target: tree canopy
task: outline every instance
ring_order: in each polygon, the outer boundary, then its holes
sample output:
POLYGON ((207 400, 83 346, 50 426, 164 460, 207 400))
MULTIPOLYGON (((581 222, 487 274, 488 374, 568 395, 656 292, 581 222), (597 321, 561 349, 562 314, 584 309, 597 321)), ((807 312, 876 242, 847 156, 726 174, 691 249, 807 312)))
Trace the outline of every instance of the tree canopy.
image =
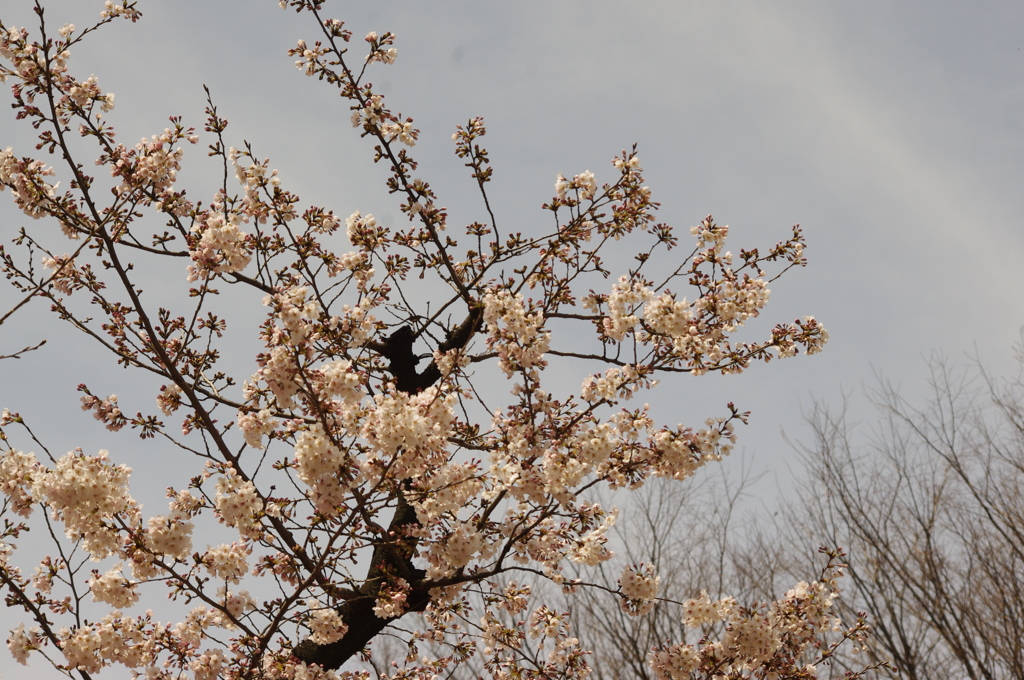
MULTIPOLYGON (((16 118, 38 132, 37 148, 0 151, 0 182, 29 220, 0 251, 0 265, 19 299, 3 320, 40 298, 85 341, 142 381, 154 381, 154 404, 125 404, 104 388, 80 384, 82 406, 113 434, 110 451, 49 453, 45 423, 34 428, 13 409, 2 412, 3 547, 0 572, 8 603, 24 617, 8 638, 8 650, 20 663, 46 661, 70 677, 88 678, 118 664, 146 677, 197 678, 440 677, 471 659, 493 677, 585 678, 588 654, 539 582, 565 590, 599 589, 631 616, 645 616, 659 601, 657 564, 628 564, 613 585, 587 580, 587 570, 612 556, 606 540, 618 512, 593 501, 596 488, 638 490, 651 478, 683 480, 728 454, 746 414, 730 404, 698 425, 656 423, 638 397, 661 381, 710 372, 741 373, 754 363, 820 351, 829 335, 812 316, 777 325, 760 341, 735 340, 736 331, 765 308, 773 279, 806 262, 800 227, 769 249, 726 250, 729 229, 708 215, 682 236, 660 221, 635 148, 616 154, 607 171, 558 174, 542 210, 548 226, 523 233, 502 226, 487 197, 493 173, 479 117, 454 127, 454 151, 479 189, 478 222, 455 225, 411 153, 420 135, 411 116, 392 110, 366 74, 396 62, 395 36, 371 32, 359 40, 317 0, 291 0, 280 7, 307 14, 315 37, 288 51, 301 71, 340 93, 355 132, 369 141, 371 161, 383 166, 404 221, 384 225, 365 209, 306 206, 254 144, 234 138, 211 93, 200 130, 179 117, 133 146, 115 137, 115 99, 96 76, 77 76, 72 56, 81 42, 127 29, 143 17, 135 2, 107 2, 95 26, 55 25, 38 1, 32 29, 0 24, 0 77, 10 84, 16 118), (132 496, 123 436, 159 441, 169 470, 166 511, 132 496), (182 188, 184 148, 203 143, 223 178, 199 200, 182 188), (173 263, 178 275, 160 280, 160 304, 139 283, 164 262, 173 263), (246 372, 235 372, 239 334, 260 342, 246 372), (575 384, 546 377, 553 361, 582 373, 575 384), (384 638, 401 644, 401 653, 383 659, 374 646, 384 638)), ((811 677, 843 642, 862 643, 864 620, 839 621, 834 604, 843 557, 831 551, 819 576, 764 605, 702 596, 678 604, 691 639, 664 640, 648 656, 656 677, 811 677)), ((45 351, 31 343, 2 351, 29 361, 45 351)))

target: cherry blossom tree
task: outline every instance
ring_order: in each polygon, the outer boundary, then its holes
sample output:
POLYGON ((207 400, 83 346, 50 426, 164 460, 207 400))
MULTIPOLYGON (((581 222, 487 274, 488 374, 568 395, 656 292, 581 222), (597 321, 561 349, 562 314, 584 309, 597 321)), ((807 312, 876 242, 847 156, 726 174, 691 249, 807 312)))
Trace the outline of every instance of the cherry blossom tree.
MULTIPOLYGON (((481 118, 455 127, 454 148, 479 190, 481 220, 456 227, 410 153, 420 134, 409 116, 393 111, 366 75, 396 61, 395 35, 371 33, 356 41, 340 19, 326 18, 321 0, 281 0, 280 7, 309 15, 317 38, 289 50, 299 69, 341 93, 357 133, 368 139, 406 221, 384 225, 368 213, 306 207, 248 141, 232 147, 227 121, 210 97, 201 131, 177 118, 136 145, 119 141, 109 117, 116 101, 95 76, 76 77, 70 58, 82 41, 143 18, 136 2, 107 2, 95 26, 54 25, 36 0, 37 26, 0 25, 0 78, 9 83, 17 119, 38 131, 37 148, 0 151, 0 181, 29 221, 0 252, 0 266, 21 302, 43 299, 58 317, 141 379, 156 380, 155 405, 123 405, 115 395, 80 384, 81 404, 109 431, 165 442, 164 454, 190 473, 160 501, 132 496, 131 470, 116 451, 49 453, 43 432, 11 409, 2 412, 0 576, 9 606, 24 615, 6 642, 16 662, 48 663, 68 677, 89 678, 114 665, 149 678, 434 678, 450 673, 471 658, 493 677, 584 678, 590 669, 569 617, 534 586, 544 581, 568 592, 601 587, 586 570, 611 558, 607 537, 618 512, 592 500, 597 489, 636 490, 653 477, 683 480, 729 453, 745 414, 731 404, 696 427, 657 424, 635 397, 677 374, 740 373, 756 362, 820 351, 828 334, 813 317, 777 325, 763 341, 737 341, 733 333, 765 308, 772 279, 805 262, 801 229, 767 250, 726 250, 727 228, 708 216, 682 238, 659 220, 635 148, 614 157, 604 179, 589 171, 559 175, 544 206, 548 227, 529 233, 503 231, 487 197, 492 174, 481 118), (189 197, 178 182, 185 148, 201 141, 224 173, 207 202, 189 197), (181 295, 166 307, 143 295, 140 272, 170 261, 179 274, 160 286, 181 295), (243 375, 228 369, 238 352, 232 333, 258 340, 262 346, 243 375), (582 371, 574 385, 544 377, 553 360, 582 371), (608 262, 628 245, 636 258, 619 273, 608 262), (390 659, 373 656, 383 638, 402 646, 390 659), (247 309, 263 319, 246 326, 247 309)), ((865 621, 841 622, 834 613, 842 555, 832 552, 818 578, 765 605, 699 597, 682 604, 691 639, 662 640, 648 660, 656 677, 812 677, 842 643, 863 644, 865 621)), ((631 616, 645 616, 659 601, 656 564, 628 564, 605 594, 631 616)), ((9 351, 27 361, 34 356, 32 343, 9 351)))

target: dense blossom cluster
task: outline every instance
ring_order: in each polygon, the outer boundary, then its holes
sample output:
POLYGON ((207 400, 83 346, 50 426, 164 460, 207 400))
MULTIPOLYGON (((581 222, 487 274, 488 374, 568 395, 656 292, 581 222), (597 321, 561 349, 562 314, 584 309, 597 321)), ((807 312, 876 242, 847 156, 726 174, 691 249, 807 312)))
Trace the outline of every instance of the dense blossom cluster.
POLYGON ((26 631, 24 624, 20 624, 17 628, 11 631, 10 635, 7 640, 7 647, 13 659, 23 665, 28 665, 29 653, 40 648, 43 643, 38 627, 26 631))
POLYGON ((650 612, 654 606, 660 580, 651 564, 643 563, 637 565, 628 565, 623 571, 619 581, 619 586, 623 597, 620 603, 623 610, 633 616, 641 616, 650 612))
POLYGON ((96 560, 119 552, 120 535, 111 522, 115 517, 137 510, 135 502, 128 493, 128 482, 131 469, 126 466, 109 463, 109 452, 102 450, 95 456, 89 456, 80 451, 70 452, 57 461, 52 469, 35 468, 31 490, 33 498, 49 507, 53 518, 61 522, 68 538, 82 543, 82 547, 96 560))
POLYGON ((216 579, 236 584, 249 572, 247 557, 252 551, 252 547, 244 543, 235 542, 229 545, 225 544, 208 549, 201 559, 206 570, 216 579))
POLYGON ((334 608, 324 607, 315 599, 311 599, 306 603, 310 611, 310 618, 308 626, 312 634, 310 639, 319 644, 329 644, 343 638, 348 629, 347 625, 342 621, 340 616, 334 608))
POLYGON ((295 448, 295 464, 298 478, 309 487, 310 498, 320 513, 330 515, 338 513, 344 505, 349 485, 344 480, 344 471, 352 467, 352 463, 341 449, 332 443, 321 425, 318 423, 298 434, 295 448))
MULTIPOLYGON (((188 515, 173 508, 170 514, 153 516, 148 519, 144 545, 153 554, 179 560, 185 560, 192 550, 192 534, 195 525, 188 520, 188 515)), ((151 566, 146 552, 137 552, 140 561, 132 566, 137 578, 150 578, 156 573, 151 566)))
POLYGON ((484 319, 489 334, 488 341, 489 345, 496 348, 499 358, 499 365, 508 376, 526 368, 531 376, 537 375, 534 369, 544 367, 546 363, 544 357, 550 345, 550 333, 543 330, 544 318, 539 310, 529 311, 521 294, 514 294, 506 290, 501 290, 496 293, 488 293, 483 300, 484 308, 484 319))
POLYGON ((89 673, 97 673, 105 666, 115 663, 131 668, 143 668, 154 665, 157 650, 156 635, 159 631, 114 609, 96 624, 80 626, 77 630, 62 629, 58 634, 61 650, 68 666, 89 673))
MULTIPOLYGON (((154 135, 149 139, 143 138, 131 151, 119 145, 110 156, 111 175, 123 181, 115 190, 119 193, 126 193, 137 187, 145 187, 158 195, 166 196, 173 187, 184 151, 181 147, 172 148, 175 143, 181 139, 181 130, 166 128, 162 134, 154 135)), ((199 140, 193 135, 188 135, 188 139, 192 144, 199 140)))
MULTIPOLYGON (((732 336, 769 301, 765 270, 804 264, 800 229, 767 253, 725 251, 728 229, 707 218, 691 231, 697 242, 688 257, 664 256, 680 242, 657 215, 635 150, 614 157, 609 182, 590 171, 557 178, 549 204, 556 229, 529 234, 500 234, 485 189, 492 176, 480 118, 458 127, 452 139, 484 198, 485 219, 458 232, 409 153, 421 133, 362 77, 366 69, 395 63, 394 34, 368 33, 365 58, 350 59, 352 34, 311 0, 282 0, 281 6, 314 14, 323 37, 289 50, 301 70, 340 89, 355 127, 372 142, 408 225, 385 225, 357 210, 343 222, 351 249, 337 248, 342 220, 324 207, 301 208, 269 161, 224 143, 227 124, 210 100, 205 127, 212 155, 240 188, 218 187, 206 207, 178 189, 184 152, 199 137, 179 122, 129 148, 117 143, 105 119, 115 100, 93 76, 80 81, 69 74, 70 49, 85 35, 117 19, 139 20, 135 2, 106 3, 98 25, 82 31, 65 24, 53 40, 32 42, 26 30, 0 25, 0 78, 14 80, 14 108, 41 129, 41 145, 67 160, 67 191, 46 161, 0 151, 0 183, 27 216, 56 224, 23 233, 30 264, 0 251, 0 266, 18 289, 49 300, 59 315, 103 344, 122 365, 160 376, 154 413, 124 413, 115 395, 100 399, 82 385, 82 407, 109 429, 167 442, 168 512, 150 515, 129 495, 129 469, 104 450, 93 456, 77 450, 47 463, 8 445, 10 426, 29 426, 7 410, 0 419, 2 510, 21 517, 0 538, 0 578, 12 602, 38 625, 11 630, 7 649, 22 664, 49 647, 61 671, 94 674, 114 664, 149 678, 369 679, 367 670, 334 671, 359 656, 386 627, 409 648, 393 661, 387 677, 444 677, 472 657, 494 678, 586 678, 590 670, 569 616, 527 585, 506 581, 513 571, 535 574, 570 592, 589 587, 588 570, 612 558, 609 539, 619 512, 588 499, 591 488, 639 489, 651 476, 684 479, 729 453, 745 414, 732 407, 700 428, 656 424, 648 405, 627 409, 624 403, 675 373, 740 372, 755 362, 821 350, 828 333, 812 317, 776 326, 766 341, 738 343, 732 336), (152 307, 133 280, 137 264, 164 256, 189 263, 178 311, 152 307), (13 539, 37 526, 33 508, 46 510, 58 551, 42 558, 30 580, 11 562, 13 539), (183 609, 174 623, 128 612, 163 587, 183 609), (223 355, 242 360, 230 332, 257 337, 263 345, 242 380, 228 374, 223 355), (639 265, 607 287, 604 255, 636 242, 639 265), (109 172, 104 192, 66 136, 76 134, 99 145, 94 163, 109 172), (211 299, 263 312, 259 328, 234 328, 246 315, 220 318, 211 299), (163 234, 144 235, 143 214, 167 225, 163 234), (71 255, 56 256, 50 240, 82 246, 71 255), (571 357, 559 376, 546 374, 550 362, 571 357), (671 290, 682 284, 693 288, 688 298, 671 290), (95 569, 68 557, 83 552, 95 569), (30 263, 45 252, 41 275, 30 263)), ((815 641, 839 625, 831 613, 834 579, 801 585, 767 608, 744 608, 727 598, 690 600, 680 618, 693 629, 724 623, 720 641, 668 643, 650 655, 657 677, 806 676, 815 641)), ((655 564, 627 566, 613 595, 628 614, 641 617, 660 603, 655 564)), ((838 633, 856 639, 857 626, 838 633)))
POLYGON ((32 495, 32 482, 36 475, 38 465, 34 454, 9 449, 4 454, 0 464, 0 490, 8 500, 10 509, 17 514, 26 517, 31 514, 33 504, 35 500, 32 495))
MULTIPOLYGON (((833 602, 838 594, 835 580, 842 576, 842 565, 834 560, 840 556, 833 553, 821 579, 813 583, 801 582, 778 600, 763 608, 740 607, 732 597, 714 601, 704 591, 700 597, 685 602, 685 626, 698 629, 723 620, 726 625, 719 641, 705 637, 696 645, 668 644, 652 651, 649 660, 658 680, 687 680, 698 674, 703 677, 788 677, 817 678, 815 665, 801 662, 809 649, 820 647, 823 637, 842 629, 842 623, 831 613, 833 602)), ((862 640, 865 631, 861 628, 850 635, 856 641, 862 640)), ((828 658, 835 649, 835 643, 822 654, 822 660, 828 658)))
POLYGON ((81 398, 81 407, 83 411, 91 411, 95 419, 106 424, 106 429, 116 432, 126 425, 126 419, 117 405, 118 399, 116 395, 111 395, 104 400, 88 393, 81 398))
POLYGON ((224 474, 217 479, 215 505, 219 517, 226 525, 237 528, 242 537, 251 539, 257 537, 263 529, 258 519, 263 504, 253 483, 243 479, 233 467, 224 468, 224 474))
POLYGON ((15 157, 12 148, 8 147, 5 151, 0 151, 0 187, 11 189, 16 203, 27 216, 36 219, 48 214, 45 208, 49 205, 56 194, 57 184, 51 185, 42 178, 55 175, 55 170, 40 160, 19 159, 15 157))
POLYGON ((88 582, 94 600, 105 603, 117 609, 130 607, 138 601, 139 595, 134 583, 128 580, 121 571, 122 564, 120 562, 101 576, 96 572, 93 579, 88 582))
POLYGON ((194 248, 189 249, 194 264, 189 266, 188 281, 195 281, 202 277, 207 277, 214 273, 230 273, 244 270, 251 260, 250 248, 245 235, 239 228, 242 218, 241 214, 217 212, 209 215, 203 222, 192 228, 197 237, 194 248))

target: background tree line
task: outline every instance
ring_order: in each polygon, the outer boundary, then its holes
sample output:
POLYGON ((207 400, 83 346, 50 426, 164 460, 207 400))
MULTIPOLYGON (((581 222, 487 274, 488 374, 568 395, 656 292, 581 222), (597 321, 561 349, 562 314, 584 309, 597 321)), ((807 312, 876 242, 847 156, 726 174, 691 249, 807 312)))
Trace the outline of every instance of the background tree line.
MULTIPOLYGON (((741 594, 746 600, 769 599, 795 574, 805 570, 819 543, 844 547, 849 567, 840 607, 846 617, 865 611, 874 631, 864 650, 836 658, 832 676, 863 665, 863 654, 875 661, 890 660, 902 678, 996 680, 1024 678, 1024 390, 1020 375, 992 376, 978 360, 960 367, 937 353, 929 360, 929 397, 921 404, 905 399, 898 388, 881 378, 867 394, 878 416, 873 421, 849 422, 847 404, 816 403, 808 416, 812 438, 795 444, 800 463, 794 466, 798 498, 785 503, 773 518, 740 502, 745 481, 709 478, 685 486, 659 485, 619 532, 624 561, 655 560, 662 565, 666 599, 679 601, 703 589, 741 594)), ((588 591, 570 602, 580 622, 580 634, 594 648, 596 678, 654 678, 643 661, 647 649, 680 635, 679 608, 664 602, 648 618, 628 619, 588 591)), ((606 564, 606 583, 615 566, 606 564)))

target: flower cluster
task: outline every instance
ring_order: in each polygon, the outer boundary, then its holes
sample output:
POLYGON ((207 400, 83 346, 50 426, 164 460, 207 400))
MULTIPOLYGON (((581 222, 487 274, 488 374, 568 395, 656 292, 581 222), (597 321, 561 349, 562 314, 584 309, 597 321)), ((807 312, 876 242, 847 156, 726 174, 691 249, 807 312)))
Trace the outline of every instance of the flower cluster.
POLYGON ((389 477, 398 481, 423 475, 433 467, 447 459, 446 445, 455 416, 454 410, 458 395, 454 393, 444 394, 435 387, 430 387, 418 394, 412 395, 397 391, 375 396, 374 405, 364 423, 361 434, 371 448, 368 461, 386 463, 389 477))
POLYGON ((757 250, 742 252, 743 265, 734 268, 732 253, 724 250, 729 231, 727 226, 718 225, 710 216, 690 231, 699 239, 688 273, 690 283, 698 287, 699 295, 691 302, 666 289, 659 291, 651 290, 647 281, 637 275, 620 278, 609 294, 590 293, 583 297, 582 307, 598 316, 602 341, 625 344, 629 339, 651 345, 658 360, 696 375, 715 369, 727 373, 738 373, 746 369, 754 359, 769 361, 775 356, 782 358, 794 356, 802 345, 808 355, 819 352, 829 337, 827 332, 812 316, 788 325, 775 326, 770 341, 756 344, 733 343, 729 336, 750 319, 758 317, 768 301, 770 293, 759 262, 784 259, 794 264, 803 264, 803 246, 798 228, 794 228, 794 237, 775 246, 767 256, 761 256, 757 250))
POLYGON ((448 513, 456 514, 472 499, 476 498, 483 486, 479 477, 479 467, 471 463, 449 463, 432 469, 424 475, 415 480, 416 487, 425 491, 420 497, 413 500, 419 520, 424 523, 429 523, 448 513))
POLYGON ((158 633, 145 618, 133 619, 116 610, 105 616, 99 623, 83 626, 73 631, 66 629, 60 631, 60 648, 68 667, 90 673, 97 673, 104 667, 114 662, 129 668, 142 668, 153 665, 158 651, 154 633, 158 633))
POLYGON ((317 600, 311 598, 306 604, 310 612, 309 619, 307 625, 311 632, 311 639, 318 644, 329 644, 337 641, 344 637, 348 630, 348 626, 343 622, 336 609, 323 607, 317 600))
POLYGON ((499 356, 499 366, 509 376, 518 371, 524 370, 535 376, 537 368, 543 368, 546 364, 544 356, 550 346, 551 334, 543 330, 544 322, 543 315, 538 311, 529 312, 521 294, 513 294, 506 290, 501 290, 494 293, 488 293, 484 298, 484 321, 487 326, 489 346, 494 347, 499 356))
POLYGON ((813 583, 801 582, 778 600, 763 608, 740 607, 732 597, 714 601, 704 591, 699 598, 686 601, 684 624, 691 628, 703 628, 720 621, 727 623, 719 641, 711 640, 705 636, 697 645, 667 644, 653 650, 648 658, 658 680, 682 680, 692 678, 693 674, 746 677, 756 671, 758 677, 816 677, 814 666, 806 663, 806 655, 813 650, 819 653, 819 662, 827 659, 835 651, 835 644, 821 648, 819 641, 823 635, 835 633, 856 643, 863 638, 865 627, 863 623, 844 631, 841 621, 833 614, 832 607, 837 594, 835 579, 842 575, 842 566, 833 560, 841 555, 834 553, 820 580, 813 583))
POLYGON ((581 397, 589 402, 627 400, 644 387, 640 374, 635 366, 628 364, 621 367, 613 367, 606 370, 603 375, 593 375, 586 378, 581 387, 581 397))
POLYGON ((40 470, 40 466, 32 453, 12 450, 4 452, 0 465, 0 492, 9 499, 12 510, 20 516, 26 517, 30 515, 35 500, 32 495, 32 485, 40 470))
POLYGON ((258 516, 263 509, 263 502, 259 497, 253 483, 242 478, 234 467, 226 467, 217 482, 215 506, 220 519, 228 526, 236 527, 243 538, 257 538, 263 530, 258 516))
POLYGON ((193 262, 188 269, 188 281, 194 281, 208 277, 212 274, 239 272, 247 267, 251 259, 251 249, 245 233, 238 228, 243 220, 240 214, 232 212, 226 213, 216 212, 208 215, 205 220, 197 223, 192 230, 195 236, 192 240, 193 245, 190 249, 190 256, 193 262))
POLYGON ((653 472, 658 476, 680 480, 687 479, 706 463, 720 460, 731 452, 735 439, 733 418, 707 419, 705 428, 695 431, 690 428, 663 429, 656 432, 650 437, 650 444, 655 455, 652 456, 653 472))
POLYGON ((33 481, 31 496, 49 505, 53 518, 61 522, 69 539, 81 540, 86 551, 95 559, 101 559, 117 552, 120 546, 119 534, 109 522, 116 516, 136 510, 136 504, 128 493, 128 481, 131 469, 126 466, 110 464, 107 450, 102 450, 95 456, 89 456, 77 449, 60 458, 51 470, 38 470, 33 481))
MULTIPOLYGON (((194 530, 194 524, 187 519, 188 515, 180 510, 172 508, 170 514, 165 516, 160 515, 151 517, 148 521, 148 527, 146 537, 146 546, 149 550, 158 555, 165 555, 173 559, 182 560, 186 559, 192 550, 192 543, 191 536, 194 530)), ((145 571, 143 565, 149 562, 142 557, 142 563, 135 565, 138 570, 135 575, 141 579, 140 573, 156 573, 145 571)))
POLYGON ((604 334, 615 342, 621 342, 627 332, 633 330, 640 320, 633 312, 652 297, 652 292, 640 281, 632 280, 623 275, 613 287, 608 299, 608 314, 603 320, 604 334))
POLYGON ((261 162, 253 162, 247 166, 243 165, 240 159, 250 154, 242 154, 232 146, 228 152, 228 159, 234 167, 236 178, 245 191, 243 202, 246 214, 256 216, 258 223, 266 223, 268 216, 264 209, 264 205, 259 194, 262 189, 274 190, 281 184, 277 169, 268 171, 269 159, 265 159, 261 162))
POLYGON ((622 597, 620 604, 623 610, 633 616, 641 616, 650 612, 654 606, 660 580, 652 565, 648 563, 640 563, 640 564, 628 565, 624 568, 618 582, 622 597))
POLYGON ((220 587, 217 592, 220 606, 215 609, 211 619, 212 624, 228 630, 237 630, 240 619, 246 614, 256 608, 256 601, 246 590, 238 591, 232 591, 226 587, 220 587))
POLYGON ((574 191, 579 200, 589 201, 594 199, 597 193, 598 187, 594 173, 588 170, 583 173, 576 175, 570 180, 559 174, 555 182, 556 198, 562 205, 575 205, 578 200, 569 196, 569 191, 574 191))
POLYGON ((219 649, 214 649, 205 651, 191 662, 191 669, 195 675, 195 680, 219 680, 220 677, 227 660, 223 651, 219 649))
POLYGON ((94 571, 94 576, 89 582, 90 589, 94 600, 108 604, 117 609, 129 607, 137 602, 139 597, 135 584, 126 578, 121 570, 122 565, 119 563, 101 576, 98 572, 94 571))
POLYGON ((0 152, 0 191, 6 188, 11 188, 14 201, 27 216, 36 220, 48 214, 59 183, 51 185, 42 178, 55 175, 54 169, 40 160, 18 159, 14 155, 12 150, 10 146, 5 150, 0 152))
POLYGON ((357 210, 346 219, 346 230, 347 236, 352 245, 368 251, 374 250, 386 242, 387 232, 379 226, 373 214, 362 215, 357 210))
POLYGON ((320 307, 315 298, 307 299, 308 289, 303 286, 297 286, 284 291, 276 295, 268 295, 264 297, 263 304, 273 308, 275 316, 281 324, 280 338, 293 346, 301 345, 311 332, 311 326, 307 321, 315 319, 319 316, 320 307))
POLYGON ((218 579, 235 584, 239 583, 240 579, 248 572, 247 556, 251 554, 253 548, 243 543, 236 542, 231 544, 224 544, 210 548, 206 552, 201 558, 201 562, 210 575, 218 579))
POLYGON ((299 433, 295 448, 295 465, 299 479, 309 487, 310 498, 319 512, 327 516, 337 514, 344 505, 350 485, 354 481, 350 458, 331 441, 321 424, 317 423, 299 433))
POLYGON ((439 544, 442 559, 450 568, 445 573, 451 573, 456 569, 466 566, 484 546, 484 537, 470 524, 460 523, 454 530, 447 534, 444 542, 439 544))
POLYGON ((127 420, 117 405, 117 395, 111 395, 105 399, 101 399, 88 393, 80 398, 82 411, 92 411, 95 419, 106 424, 107 429, 115 432, 123 428, 127 420))
POLYGON ((134 22, 141 18, 141 13, 134 8, 135 2, 124 2, 120 4, 116 4, 113 0, 105 0, 104 9, 100 14, 101 18, 105 19, 118 17, 122 17, 134 22))
POLYGON ((40 630, 37 626, 26 632, 24 624, 20 624, 17 628, 11 631, 10 636, 7 640, 7 647, 13 659, 23 665, 28 665, 29 653, 32 651, 40 648, 42 644, 42 637, 40 634, 40 630))
POLYGON ((320 58, 329 53, 329 48, 322 46, 318 43, 310 49, 304 40, 299 40, 296 47, 289 51, 290 56, 298 56, 301 58, 294 62, 296 68, 302 69, 308 77, 316 74, 318 68, 320 58))
POLYGON ((172 384, 162 386, 156 400, 159 408, 164 415, 170 415, 182 406, 181 396, 183 391, 178 385, 172 384))
POLYGON ((409 583, 402 578, 398 578, 386 587, 382 587, 378 593, 373 611, 376 617, 383 619, 391 619, 401 616, 405 611, 408 605, 409 583))
POLYGON ((390 32, 380 36, 375 32, 369 32, 364 39, 370 46, 371 52, 366 58, 367 63, 378 62, 386 64, 393 64, 397 56, 397 49, 387 46, 394 44, 394 35, 390 32))
MULTIPOLYGON (((166 195, 175 183, 184 151, 181 147, 172 148, 175 143, 181 139, 181 130, 166 128, 163 132, 150 138, 144 138, 130 151, 121 146, 117 148, 112 156, 111 175, 123 180, 116 190, 120 193, 126 193, 134 189, 146 189, 158 195, 166 195)), ((189 142, 194 143, 199 139, 193 135, 188 135, 189 142)))
POLYGON ((269 409, 262 409, 255 412, 245 412, 240 410, 236 421, 245 438, 246 443, 253 448, 260 449, 264 448, 262 441, 263 437, 272 433, 275 429, 276 420, 269 409))
POLYGON ((684 624, 691 628, 695 628, 722 620, 728 617, 736 610, 737 604, 734 598, 728 597, 713 602, 706 591, 702 591, 700 597, 695 599, 688 599, 684 604, 685 617, 684 624))
POLYGON ((62 256, 43 258, 43 266, 54 272, 51 281, 53 285, 57 290, 66 295, 70 295, 76 287, 76 269, 74 257, 66 254, 62 256))

